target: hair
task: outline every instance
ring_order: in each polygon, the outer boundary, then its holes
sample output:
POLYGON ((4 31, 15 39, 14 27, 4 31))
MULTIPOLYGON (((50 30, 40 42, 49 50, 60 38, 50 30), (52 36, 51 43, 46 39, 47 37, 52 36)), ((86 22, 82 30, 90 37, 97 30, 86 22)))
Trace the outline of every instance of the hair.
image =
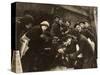
POLYGON ((79 26, 79 23, 76 23, 74 26, 75 29, 78 24, 79 26))
POLYGON ((78 24, 82 23, 85 24, 85 22, 81 22, 78 24))
POLYGON ((57 15, 53 17, 55 18, 53 19, 58 18, 60 19, 61 17, 57 15))

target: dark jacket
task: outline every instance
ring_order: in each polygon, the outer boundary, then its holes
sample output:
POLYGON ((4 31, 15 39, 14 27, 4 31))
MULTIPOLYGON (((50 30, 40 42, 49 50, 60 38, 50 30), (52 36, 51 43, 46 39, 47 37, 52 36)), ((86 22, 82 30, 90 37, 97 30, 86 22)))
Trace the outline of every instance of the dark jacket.
POLYGON ((83 58, 91 58, 93 55, 93 50, 91 44, 89 43, 87 38, 82 34, 81 33, 78 40, 79 48, 80 48, 80 52, 83 54, 83 58))
MULTIPOLYGON (((52 58, 53 58, 51 54, 49 53, 53 53, 49 50, 45 50, 45 48, 50 46, 50 42, 49 41, 45 41, 45 39, 46 35, 45 37, 41 37, 41 36, 43 33, 41 28, 39 25, 34 27, 29 31, 28 31, 26 35, 30 40, 28 47, 29 45, 29 49, 26 53, 22 58, 21 61, 22 59, 22 65, 24 73, 25 72, 29 72, 38 71, 47 70, 48 66, 50 66, 51 62, 52 62, 52 58)), ((49 33, 44 33, 48 35, 46 36, 49 36, 49 33)))
POLYGON ((58 22, 54 22, 52 25, 51 30, 50 32, 52 36, 58 36, 58 38, 61 34, 60 28, 60 24, 58 22))
POLYGON ((42 31, 40 27, 41 26, 37 26, 33 27, 30 31, 27 32, 26 36, 30 39, 29 43, 28 47, 29 45, 29 49, 26 53, 22 58, 21 60, 22 62, 22 67, 24 72, 33 71, 33 68, 34 68, 36 67, 34 66, 35 67, 32 66, 36 64, 37 58, 38 60, 37 56, 40 52, 41 48, 39 47, 42 47, 42 39, 40 37, 41 33, 42 35, 42 31))

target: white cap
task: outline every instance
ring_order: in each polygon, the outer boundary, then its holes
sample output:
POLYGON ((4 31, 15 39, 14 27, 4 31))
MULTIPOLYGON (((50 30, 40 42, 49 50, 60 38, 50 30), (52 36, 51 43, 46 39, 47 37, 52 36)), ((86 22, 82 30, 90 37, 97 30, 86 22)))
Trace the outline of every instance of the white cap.
POLYGON ((49 22, 47 21, 43 21, 39 24, 44 25, 45 25, 49 27, 49 22))

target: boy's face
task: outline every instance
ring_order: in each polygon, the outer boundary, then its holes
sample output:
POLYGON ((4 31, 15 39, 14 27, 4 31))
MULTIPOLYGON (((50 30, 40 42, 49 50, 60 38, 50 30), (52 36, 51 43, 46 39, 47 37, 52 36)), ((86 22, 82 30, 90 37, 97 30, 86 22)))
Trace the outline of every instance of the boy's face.
POLYGON ((68 21, 66 21, 65 24, 67 26, 69 26, 70 25, 68 21))
POLYGON ((60 18, 59 23, 60 25, 64 23, 63 22, 60 18))
POLYGON ((55 21, 57 21, 58 23, 59 19, 58 16, 57 18, 56 16, 55 21))
POLYGON ((86 28, 89 27, 89 23, 87 22, 85 22, 85 26, 86 28))
POLYGON ((32 24, 30 23, 25 25, 26 29, 30 29, 32 26, 32 24))
POLYGON ((46 26, 41 26, 42 30, 44 31, 49 27, 46 26))
POLYGON ((81 23, 80 22, 80 25, 83 29, 85 25, 86 24, 81 23))
POLYGON ((82 29, 81 30, 81 26, 77 25, 75 29, 79 31, 80 33, 82 29))

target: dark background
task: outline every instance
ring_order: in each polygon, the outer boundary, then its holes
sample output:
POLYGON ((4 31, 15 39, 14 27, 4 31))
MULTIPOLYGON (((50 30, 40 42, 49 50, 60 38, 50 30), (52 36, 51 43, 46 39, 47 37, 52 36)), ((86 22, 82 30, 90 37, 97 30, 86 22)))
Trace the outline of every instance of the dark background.
POLYGON ((52 21, 54 16, 57 15, 58 15, 65 19, 66 20, 71 21, 71 24, 72 26, 78 22, 84 21, 88 21, 95 29, 95 23, 94 18, 95 20, 97 15, 96 11, 97 7, 92 7, 82 6, 78 6, 64 5, 60 5, 46 4, 32 3, 21 3, 17 2, 16 5, 16 16, 19 17, 23 16, 25 13, 29 13, 34 16, 36 21, 38 22, 36 23, 39 23, 43 20, 49 20, 50 22, 52 21))

